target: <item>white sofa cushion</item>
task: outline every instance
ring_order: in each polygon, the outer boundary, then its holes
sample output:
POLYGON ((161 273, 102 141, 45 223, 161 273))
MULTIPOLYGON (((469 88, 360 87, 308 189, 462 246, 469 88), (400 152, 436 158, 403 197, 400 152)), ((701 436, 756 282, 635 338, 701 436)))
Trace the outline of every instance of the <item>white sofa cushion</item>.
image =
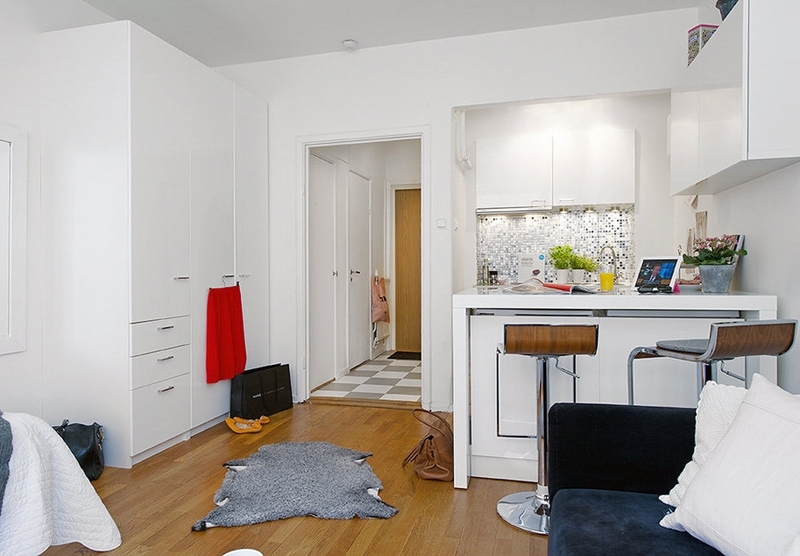
POLYGON ((741 387, 725 385, 710 381, 702 389, 697 408, 695 438, 695 448, 692 457, 679 476, 677 484, 666 495, 662 495, 658 498, 664 503, 673 506, 679 505, 689 485, 695 477, 700 468, 727 432, 737 413, 747 390, 741 387))
POLYGON ((800 399, 782 390, 759 375, 754 375, 753 381, 729 430, 706 460, 688 487, 680 505, 660 521, 662 526, 678 530, 684 530, 729 556, 771 556, 790 553, 795 539, 800 530, 800 421, 800 399))

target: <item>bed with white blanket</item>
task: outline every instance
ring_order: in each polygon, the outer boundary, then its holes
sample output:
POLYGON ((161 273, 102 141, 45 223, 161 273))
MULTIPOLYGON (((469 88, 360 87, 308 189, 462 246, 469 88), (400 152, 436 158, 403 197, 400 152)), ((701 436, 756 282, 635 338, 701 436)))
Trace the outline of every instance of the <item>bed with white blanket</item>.
POLYGON ((95 551, 111 550, 121 545, 121 537, 117 526, 66 444, 44 420, 29 414, 4 412, 0 416, 10 427, 0 422, 0 539, 0 556, 37 556, 50 546, 78 542, 95 551), (1 481, 6 477, 4 493, 1 481), (7 468, 2 462, 6 453, 7 468), (10 459, 7 454, 10 439, 10 459))

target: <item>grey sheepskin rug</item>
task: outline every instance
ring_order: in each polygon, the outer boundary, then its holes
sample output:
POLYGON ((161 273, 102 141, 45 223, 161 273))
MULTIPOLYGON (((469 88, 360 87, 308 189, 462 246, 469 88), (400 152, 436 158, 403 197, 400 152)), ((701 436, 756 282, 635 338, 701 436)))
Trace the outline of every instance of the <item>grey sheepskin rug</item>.
POLYGON ((215 526, 237 526, 277 520, 297 516, 312 516, 328 519, 349 519, 355 517, 390 518, 399 510, 381 501, 377 493, 383 486, 365 459, 372 454, 339 447, 326 442, 293 443, 285 442, 261 446, 257 452, 244 459, 230 461, 224 464, 228 470, 221 487, 214 496, 216 507, 205 518, 193 524, 193 531, 202 531, 215 526))

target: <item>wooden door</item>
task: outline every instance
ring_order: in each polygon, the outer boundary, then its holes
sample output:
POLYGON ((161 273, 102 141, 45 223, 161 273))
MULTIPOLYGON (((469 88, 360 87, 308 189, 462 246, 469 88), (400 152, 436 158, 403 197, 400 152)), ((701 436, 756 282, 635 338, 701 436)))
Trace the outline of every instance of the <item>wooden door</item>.
POLYGON ((421 352, 421 221, 420 214, 421 202, 420 189, 398 189, 395 194, 395 309, 396 315, 395 319, 396 351, 421 352))

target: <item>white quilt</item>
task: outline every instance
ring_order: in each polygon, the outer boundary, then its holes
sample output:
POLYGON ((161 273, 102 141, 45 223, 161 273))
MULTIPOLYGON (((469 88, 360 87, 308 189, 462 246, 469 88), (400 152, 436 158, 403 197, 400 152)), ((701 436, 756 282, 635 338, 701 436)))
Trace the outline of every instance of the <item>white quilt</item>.
POLYGON ((13 450, 9 464, 10 472, 0 516, 0 556, 37 556, 50 546, 78 542, 95 551, 111 550, 121 545, 121 537, 117 526, 66 444, 44 420, 29 414, 4 412, 2 416, 10 423, 13 437, 13 450))

